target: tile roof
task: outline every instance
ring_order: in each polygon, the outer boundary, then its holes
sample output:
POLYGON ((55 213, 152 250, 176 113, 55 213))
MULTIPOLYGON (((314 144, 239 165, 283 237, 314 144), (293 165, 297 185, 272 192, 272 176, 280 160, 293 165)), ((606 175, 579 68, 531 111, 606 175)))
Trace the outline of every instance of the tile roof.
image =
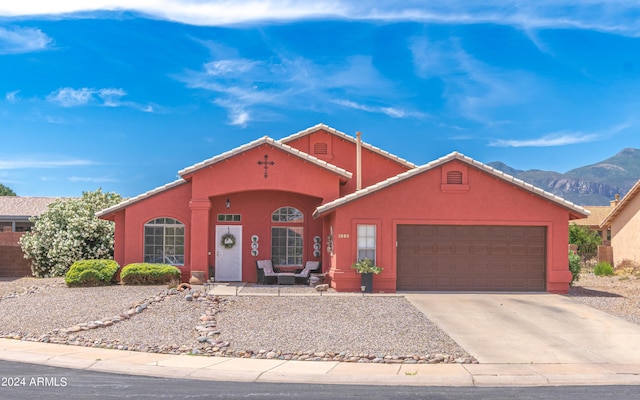
POLYGON ((130 205, 164 191, 188 182, 184 177, 206 167, 217 163, 251 149, 267 144, 319 166, 337 174, 346 179, 352 178, 352 173, 289 146, 278 142, 271 138, 265 136, 249 143, 196 164, 179 171, 181 178, 175 181, 119 203, 109 208, 99 211, 95 216, 102 217, 111 214, 130 205))
POLYGON ((548 200, 562 207, 569 209, 573 214, 574 218, 583 218, 589 216, 589 211, 582 207, 562 198, 489 166, 457 152, 453 152, 448 155, 416 168, 410 170, 368 187, 320 206, 314 211, 313 216, 316 217, 357 199, 388 187, 392 185, 410 178, 423 172, 430 170, 453 160, 458 160, 524 189, 548 200))
POLYGON ((620 201, 610 212, 600 225, 601 228, 604 228, 605 226, 609 226, 619 213, 623 211, 626 206, 636 197, 640 191, 640 179, 634 185, 620 201))
POLYGON ((586 218, 573 221, 570 223, 575 223, 576 225, 587 226, 599 226, 605 219, 614 207, 609 205, 610 206, 584 206, 591 214, 586 218))
POLYGON ((27 217, 38 216, 47 210, 48 205, 62 198, 48 197, 33 197, 11 196, 0 196, 0 217, 27 217))
POLYGON ((267 144, 312 163, 322 168, 326 169, 339 175, 346 179, 352 178, 352 173, 308 154, 271 138, 266 136, 234 149, 211 158, 179 171, 180 176, 184 177, 186 175, 192 174, 198 170, 225 160, 236 155, 265 144, 267 144))
POLYGON ((139 201, 153 196, 163 191, 188 183, 185 179, 180 178, 180 179, 174 181, 146 192, 140 195, 125 200, 115 205, 100 211, 95 214, 98 217, 102 217, 113 213, 130 205, 139 201))
MULTIPOLYGON (((357 139, 353 137, 326 125, 321 123, 286 137, 279 140, 279 142, 284 143, 289 142, 322 129, 323 130, 355 144, 357 139)), ((404 159, 399 157, 379 148, 362 141, 362 147, 400 164, 408 168, 415 168, 417 165, 404 159)))

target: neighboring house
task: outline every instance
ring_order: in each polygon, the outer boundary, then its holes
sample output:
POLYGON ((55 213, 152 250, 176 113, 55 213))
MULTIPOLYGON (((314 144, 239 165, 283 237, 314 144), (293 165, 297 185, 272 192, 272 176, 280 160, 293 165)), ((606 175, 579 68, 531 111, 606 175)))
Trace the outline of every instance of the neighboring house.
POLYGON ((275 266, 300 267, 307 261, 320 261, 334 288, 339 291, 360 291, 360 276, 350 267, 358 258, 369 257, 385 270, 374 278, 374 291, 439 290, 530 291, 566 292, 571 278, 567 259, 568 221, 588 216, 585 209, 458 153, 453 153, 420 167, 325 125, 321 124, 279 140, 265 137, 182 170, 178 180, 99 212, 98 217, 116 222, 115 259, 122 265, 134 262, 170 262, 186 272, 201 271, 207 276, 214 271, 216 281, 257 281, 255 261, 270 258, 275 266))
POLYGON ((602 244, 608 244, 610 240, 610 231, 607 226, 601 226, 603 222, 610 213, 620 201, 619 195, 616 195, 616 199, 611 201, 609 206, 585 206, 583 207, 591 213, 587 218, 571 221, 570 224, 575 224, 579 226, 585 226, 598 233, 602 240, 602 244))
POLYGON ((601 229, 610 229, 611 239, 611 245, 613 249, 613 263, 616 265, 625 259, 640 262, 640 195, 640 179, 627 193, 611 211, 600 225, 601 229))
POLYGON ((29 220, 31 217, 38 216, 47 210, 49 204, 50 204, 58 198, 46 197, 30 197, 8 196, 0 196, 0 277, 14 277, 29 276, 32 274, 30 261, 25 259, 21 248, 18 242, 23 233, 30 230, 33 224, 29 220))

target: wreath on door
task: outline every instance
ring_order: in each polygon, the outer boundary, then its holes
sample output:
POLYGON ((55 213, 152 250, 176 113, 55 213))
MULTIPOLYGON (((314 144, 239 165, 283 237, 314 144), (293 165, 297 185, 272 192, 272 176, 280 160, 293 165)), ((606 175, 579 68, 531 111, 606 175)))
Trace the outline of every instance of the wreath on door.
POLYGON ((225 249, 229 249, 233 248, 236 244, 236 238, 233 234, 229 233, 222 235, 220 243, 225 249))

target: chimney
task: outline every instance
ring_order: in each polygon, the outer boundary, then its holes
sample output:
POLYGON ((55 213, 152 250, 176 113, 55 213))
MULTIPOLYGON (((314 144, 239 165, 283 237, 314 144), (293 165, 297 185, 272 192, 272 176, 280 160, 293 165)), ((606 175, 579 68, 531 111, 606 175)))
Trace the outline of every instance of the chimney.
POLYGON ((620 201, 620 195, 618 194, 616 194, 614 200, 610 201, 610 205, 613 207, 617 206, 620 201))
POLYGON ((356 143, 356 190, 360 190, 362 187, 362 161, 361 156, 362 150, 361 152, 362 147, 361 132, 359 131, 355 133, 357 138, 356 143))

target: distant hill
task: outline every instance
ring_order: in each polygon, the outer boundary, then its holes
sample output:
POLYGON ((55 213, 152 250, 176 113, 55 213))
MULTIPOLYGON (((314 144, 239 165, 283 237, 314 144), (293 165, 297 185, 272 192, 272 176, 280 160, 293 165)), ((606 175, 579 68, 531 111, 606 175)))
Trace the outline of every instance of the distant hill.
POLYGON ((524 181, 530 183, 547 191, 562 197, 579 205, 609 205, 611 200, 618 194, 622 197, 640 178, 640 149, 627 148, 610 158, 594 164, 574 169, 564 174, 552 171, 533 170, 523 171, 512 168, 501 162, 492 162, 488 165, 524 181))

